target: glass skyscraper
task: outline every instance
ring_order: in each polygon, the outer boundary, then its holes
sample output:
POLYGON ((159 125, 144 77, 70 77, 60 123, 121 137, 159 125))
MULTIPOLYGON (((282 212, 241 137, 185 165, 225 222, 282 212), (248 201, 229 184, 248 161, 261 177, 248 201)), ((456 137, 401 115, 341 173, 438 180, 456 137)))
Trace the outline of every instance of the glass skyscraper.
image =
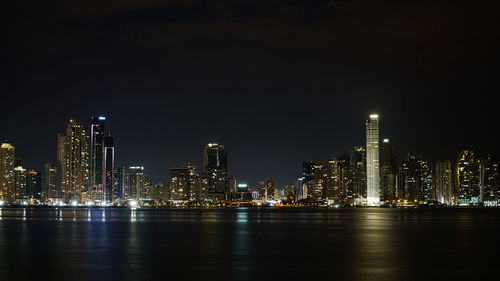
POLYGON ((372 114, 366 122, 366 155, 367 159, 366 163, 367 169, 367 205, 380 205, 380 181, 379 158, 379 116, 376 114, 372 114))

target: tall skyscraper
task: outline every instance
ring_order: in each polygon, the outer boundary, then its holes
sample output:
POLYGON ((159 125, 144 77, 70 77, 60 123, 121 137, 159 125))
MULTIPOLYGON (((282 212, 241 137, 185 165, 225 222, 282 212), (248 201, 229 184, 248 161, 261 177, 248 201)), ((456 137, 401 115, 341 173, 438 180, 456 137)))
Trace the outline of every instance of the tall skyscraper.
POLYGON ((486 205, 492 206, 499 205, 500 193, 500 188, 498 180, 499 176, 499 165, 493 161, 491 155, 488 155, 485 160, 484 169, 484 185, 483 200, 486 205))
POLYGON ((396 198, 397 167, 396 157, 389 139, 384 139, 381 145, 380 166, 380 172, 381 194, 381 199, 386 202, 392 203, 396 198))
POLYGON ((196 171, 196 166, 188 163, 184 166, 180 167, 174 167, 170 169, 170 198, 173 200, 196 200, 200 199, 201 190, 199 174, 196 171))
POLYGON ((42 199, 41 197, 42 202, 49 202, 49 201, 53 203, 65 200, 64 199, 63 179, 63 165, 60 163, 45 163, 44 177, 44 181, 42 191, 42 199))
POLYGON ((367 169, 367 204, 371 206, 380 205, 380 180, 379 157, 379 115, 375 114, 371 114, 366 122, 366 153, 367 159, 366 163, 367 169))
POLYGON ((112 193, 113 193, 114 177, 114 148, 113 137, 109 136, 105 136, 103 140, 103 149, 104 153, 103 164, 102 182, 103 192, 102 191, 103 197, 103 202, 112 202, 113 198, 112 193))
POLYGON ((436 200, 440 203, 448 205, 452 205, 456 204, 455 200, 456 198, 453 186, 453 174, 452 165, 450 160, 445 160, 443 161, 439 161, 435 164, 434 169, 434 181, 436 197, 436 200))
POLYGON ((265 181, 265 200, 268 201, 275 200, 275 191, 276 187, 274 178, 270 178, 265 181))
POLYGON ((115 170, 114 171, 113 176, 114 178, 113 182, 112 201, 115 202, 123 200, 127 198, 124 186, 125 186, 125 178, 127 174, 126 169, 126 168, 122 166, 118 166, 113 169, 115 170))
POLYGON ((89 145, 89 137, 88 130, 81 123, 74 119, 70 119, 66 132, 66 136, 59 135, 58 140, 58 157, 63 157, 61 164, 63 164, 63 189, 65 200, 66 201, 74 200, 80 202, 85 201, 88 195, 87 193, 89 185, 89 155, 88 151, 89 145))
POLYGON ((345 194, 341 194, 341 191, 339 187, 339 167, 337 158, 333 157, 328 159, 327 164, 327 199, 336 203, 338 203, 344 195, 345 194))
POLYGON ((366 151, 364 147, 354 147, 349 153, 349 155, 344 155, 338 158, 339 162, 339 168, 341 173, 340 182, 340 188, 346 190, 347 198, 351 199, 355 199, 355 201, 360 203, 361 198, 366 198, 367 194, 366 162, 366 151))
POLYGON ((139 199, 146 198, 149 188, 151 184, 149 175, 145 174, 143 166, 130 166, 127 170, 127 174, 125 178, 125 192, 127 196, 126 200, 127 199, 139 199))
POLYGON ((470 149, 466 149, 459 155, 455 169, 455 175, 458 192, 458 204, 461 205, 477 204, 481 202, 482 198, 484 175, 484 168, 481 160, 475 156, 474 151, 470 149))
POLYGON ((104 171, 103 167, 104 163, 104 139, 105 125, 106 117, 100 116, 99 117, 93 116, 91 120, 90 131, 89 157, 90 179, 91 196, 93 200, 102 200, 106 197, 104 184, 105 180, 103 177, 104 171))
POLYGON ((14 170, 15 154, 15 147, 11 144, 6 142, 1 144, 0 151, 0 198, 8 203, 12 203, 15 198, 15 174, 14 170))
POLYGON ((26 185, 26 181, 27 171, 22 166, 18 166, 14 168, 15 182, 15 199, 25 199, 27 194, 26 185))
POLYGON ((41 198, 42 191, 41 178, 41 173, 33 170, 31 170, 27 172, 26 183, 27 195, 29 199, 35 199, 40 200, 41 198))
POLYGON ((208 179, 208 189, 209 195, 212 199, 217 200, 222 200, 226 199, 227 188, 228 166, 227 155, 227 151, 224 146, 216 143, 210 143, 205 146, 203 157, 203 172, 207 175, 208 179))

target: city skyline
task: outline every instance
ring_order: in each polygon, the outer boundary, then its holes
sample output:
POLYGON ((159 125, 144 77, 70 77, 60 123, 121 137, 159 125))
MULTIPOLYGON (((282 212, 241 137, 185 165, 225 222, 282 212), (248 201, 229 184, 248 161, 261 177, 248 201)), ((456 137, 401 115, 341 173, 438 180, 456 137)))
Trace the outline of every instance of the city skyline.
POLYGON ((21 202, 32 203, 41 202, 84 204, 120 204, 128 200, 154 200, 158 202, 206 202, 243 201, 255 203, 280 202, 285 199, 293 198, 293 203, 340 205, 415 205, 433 203, 453 205, 485 204, 489 206, 497 205, 500 194, 498 161, 490 155, 479 155, 469 146, 459 152, 457 160, 443 159, 433 162, 417 154, 408 153, 399 162, 390 140, 380 137, 380 115, 372 112, 367 118, 365 132, 366 141, 365 146, 351 146, 351 150, 342 154, 302 161, 302 174, 283 185, 277 184, 274 176, 247 181, 236 178, 230 171, 231 163, 227 147, 219 143, 207 143, 204 148, 201 167, 187 160, 182 166, 170 165, 166 181, 154 182, 146 168, 139 163, 115 163, 115 151, 114 138, 109 132, 105 135, 106 116, 92 116, 88 125, 75 119, 70 119, 65 133, 57 133, 56 162, 46 162, 44 173, 23 169, 23 158, 15 153, 15 146, 3 141, 0 153, 1 162, 0 173, 1 198, 8 203, 21 202), (246 187, 243 191, 239 189, 240 184, 246 187))

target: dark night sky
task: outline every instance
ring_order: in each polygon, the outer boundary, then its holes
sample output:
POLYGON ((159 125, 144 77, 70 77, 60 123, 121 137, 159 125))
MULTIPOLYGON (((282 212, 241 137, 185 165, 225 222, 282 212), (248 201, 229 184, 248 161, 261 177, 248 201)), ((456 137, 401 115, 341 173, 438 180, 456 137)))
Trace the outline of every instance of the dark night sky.
POLYGON ((109 128, 115 137, 117 160, 120 164, 143 164, 156 181, 168 178, 168 168, 190 161, 200 165, 204 143, 213 142, 225 144, 229 150, 230 174, 253 184, 260 179, 275 177, 280 185, 293 182, 300 174, 301 161, 327 158, 348 151, 352 146, 364 144, 364 121, 371 112, 378 111, 381 115, 381 136, 390 138, 399 155, 409 152, 419 153, 429 160, 455 159, 459 150, 470 144, 479 152, 499 155, 497 117, 498 104, 492 94, 498 94, 498 10, 493 1, 300 1, 269 1, 138 0, 106 1, 98 0, 50 1, 4 1, 1 8, 0 85, 0 137, 13 143, 26 168, 41 169, 44 162, 55 161, 56 133, 64 131, 70 116, 88 122, 92 114, 103 114, 109 117, 109 128))

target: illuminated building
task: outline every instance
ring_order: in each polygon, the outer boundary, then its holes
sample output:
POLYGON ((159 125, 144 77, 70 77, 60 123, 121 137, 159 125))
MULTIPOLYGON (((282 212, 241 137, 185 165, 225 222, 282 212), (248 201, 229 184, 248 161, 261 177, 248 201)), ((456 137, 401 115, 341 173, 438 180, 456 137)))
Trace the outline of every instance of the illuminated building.
POLYGON ((227 182, 227 191, 230 193, 234 193, 238 192, 237 182, 236 178, 232 177, 228 177, 227 182))
POLYGON ((448 205, 456 205, 456 200, 455 202, 456 197, 453 186, 453 173, 451 161, 447 160, 443 161, 439 161, 435 164, 434 169, 434 181, 436 197, 436 200, 440 203, 448 205))
POLYGON ((457 184, 458 194, 458 204, 461 205, 478 204, 482 201, 482 197, 484 176, 484 169, 481 160, 475 157, 474 153, 471 149, 467 149, 460 154, 456 163, 455 172, 455 179, 457 184))
POLYGON ((403 162, 401 167, 400 172, 398 183, 398 199, 405 201, 410 205, 414 205, 418 204, 420 198, 421 186, 421 157, 408 153, 403 162))
POLYGON ((208 179, 208 191, 209 197, 213 200, 222 200, 226 199, 227 189, 228 166, 227 157, 227 151, 224 146, 216 143, 210 143, 205 146, 203 157, 203 172, 207 175, 208 179))
MULTIPOLYGON (((106 180, 103 177, 103 173, 106 171, 103 169, 104 161, 104 138, 105 122, 106 118, 102 116, 97 117, 93 116, 91 120, 90 129, 90 153, 89 158, 90 178, 90 182, 89 184, 92 191, 91 196, 93 200, 98 200, 102 201, 106 198, 106 194, 104 194, 105 187, 103 185, 106 180)), ((111 140, 111 147, 112 145, 112 138, 111 140)))
POLYGON ((380 172, 381 194, 381 201, 392 203, 396 198, 396 193, 397 171, 397 164, 396 157, 394 153, 389 139, 384 139, 381 145, 380 164, 380 172))
POLYGON ((41 173, 33 170, 31 170, 27 172, 26 183, 27 196, 31 199, 35 199, 40 200, 41 198, 42 190, 41 179, 42 181, 41 173))
POLYGON ((124 187, 126 174, 127 176, 126 168, 122 166, 118 166, 114 168, 113 178, 114 178, 113 182, 112 201, 115 202, 124 200, 127 197, 125 193, 125 189, 124 187))
POLYGON ((329 201, 338 202, 343 196, 340 191, 339 184, 339 169, 338 160, 334 157, 328 159, 327 164, 327 198, 329 201))
POLYGON ((433 183, 433 165, 423 160, 419 160, 420 168, 420 178, 419 201, 423 203, 431 201, 435 201, 436 196, 435 189, 433 183))
POLYGON ((500 198, 499 173, 499 167, 498 163, 494 163, 490 155, 489 154, 485 160, 484 169, 484 185, 483 200, 485 205, 494 206, 498 206, 500 202, 498 202, 500 198))
POLYGON ((366 159, 367 175, 367 204, 372 206, 380 204, 380 181, 379 158, 379 116, 376 114, 372 114, 366 122, 366 153, 367 161, 366 159))
POLYGON ((339 157, 338 162, 339 167, 340 181, 339 185, 341 190, 346 190, 346 197, 350 199, 361 199, 366 198, 367 192, 366 163, 366 150, 362 147, 354 147, 349 153, 349 155, 345 155, 341 157, 339 157))
POLYGON ((148 190, 151 184, 149 175, 145 174, 143 166, 129 166, 125 178, 125 189, 126 199, 143 199, 147 197, 148 190))
POLYGON ((15 198, 15 174, 14 170, 15 154, 15 148, 12 144, 8 143, 2 143, 0 149, 0 198, 7 203, 12 203, 15 198))
POLYGON ((327 188, 327 170, 322 160, 315 161, 304 161, 302 165, 302 176, 304 179, 303 185, 307 188, 305 193, 307 198, 313 201, 326 200, 327 188))
POLYGON ((296 187, 296 189, 295 193, 296 197, 295 200, 297 201, 305 199, 307 197, 306 194, 307 193, 304 189, 304 179, 305 178, 301 177, 297 179, 295 187, 296 187))
POLYGON ((295 186, 291 185, 285 185, 284 188, 284 196, 286 197, 286 201, 289 203, 293 203, 295 200, 295 186))
POLYGON ((21 199, 26 198, 26 193, 27 195, 26 188, 26 168, 25 170, 22 166, 18 166, 14 168, 15 186, 15 199, 21 199))
POLYGON ((102 184, 103 190, 102 194, 103 196, 102 201, 107 202, 112 202, 113 198, 112 192, 113 194, 114 179, 114 148, 113 137, 109 136, 105 136, 103 140, 103 144, 104 156, 102 168, 103 170, 102 184))
POLYGON ((41 200, 44 202, 48 201, 55 202, 61 201, 64 199, 63 184, 62 180, 63 174, 63 169, 62 164, 58 163, 45 163, 44 177, 44 181, 42 191, 42 196, 41 200))
POLYGON ((275 184, 275 180, 272 178, 270 178, 265 181, 265 201, 268 201, 275 200, 275 191, 276 187, 275 184))
POLYGON ((89 155, 88 151, 89 145, 89 138, 88 131, 81 123, 74 119, 70 119, 65 136, 61 135, 58 136, 58 157, 62 158, 60 162, 62 166, 63 175, 62 180, 63 184, 64 200, 69 201, 75 200, 78 202, 82 202, 86 200, 89 183, 89 155))
POLYGON ((186 167, 174 167, 170 169, 170 199, 175 200, 189 200, 188 183, 188 176, 189 172, 186 167))

